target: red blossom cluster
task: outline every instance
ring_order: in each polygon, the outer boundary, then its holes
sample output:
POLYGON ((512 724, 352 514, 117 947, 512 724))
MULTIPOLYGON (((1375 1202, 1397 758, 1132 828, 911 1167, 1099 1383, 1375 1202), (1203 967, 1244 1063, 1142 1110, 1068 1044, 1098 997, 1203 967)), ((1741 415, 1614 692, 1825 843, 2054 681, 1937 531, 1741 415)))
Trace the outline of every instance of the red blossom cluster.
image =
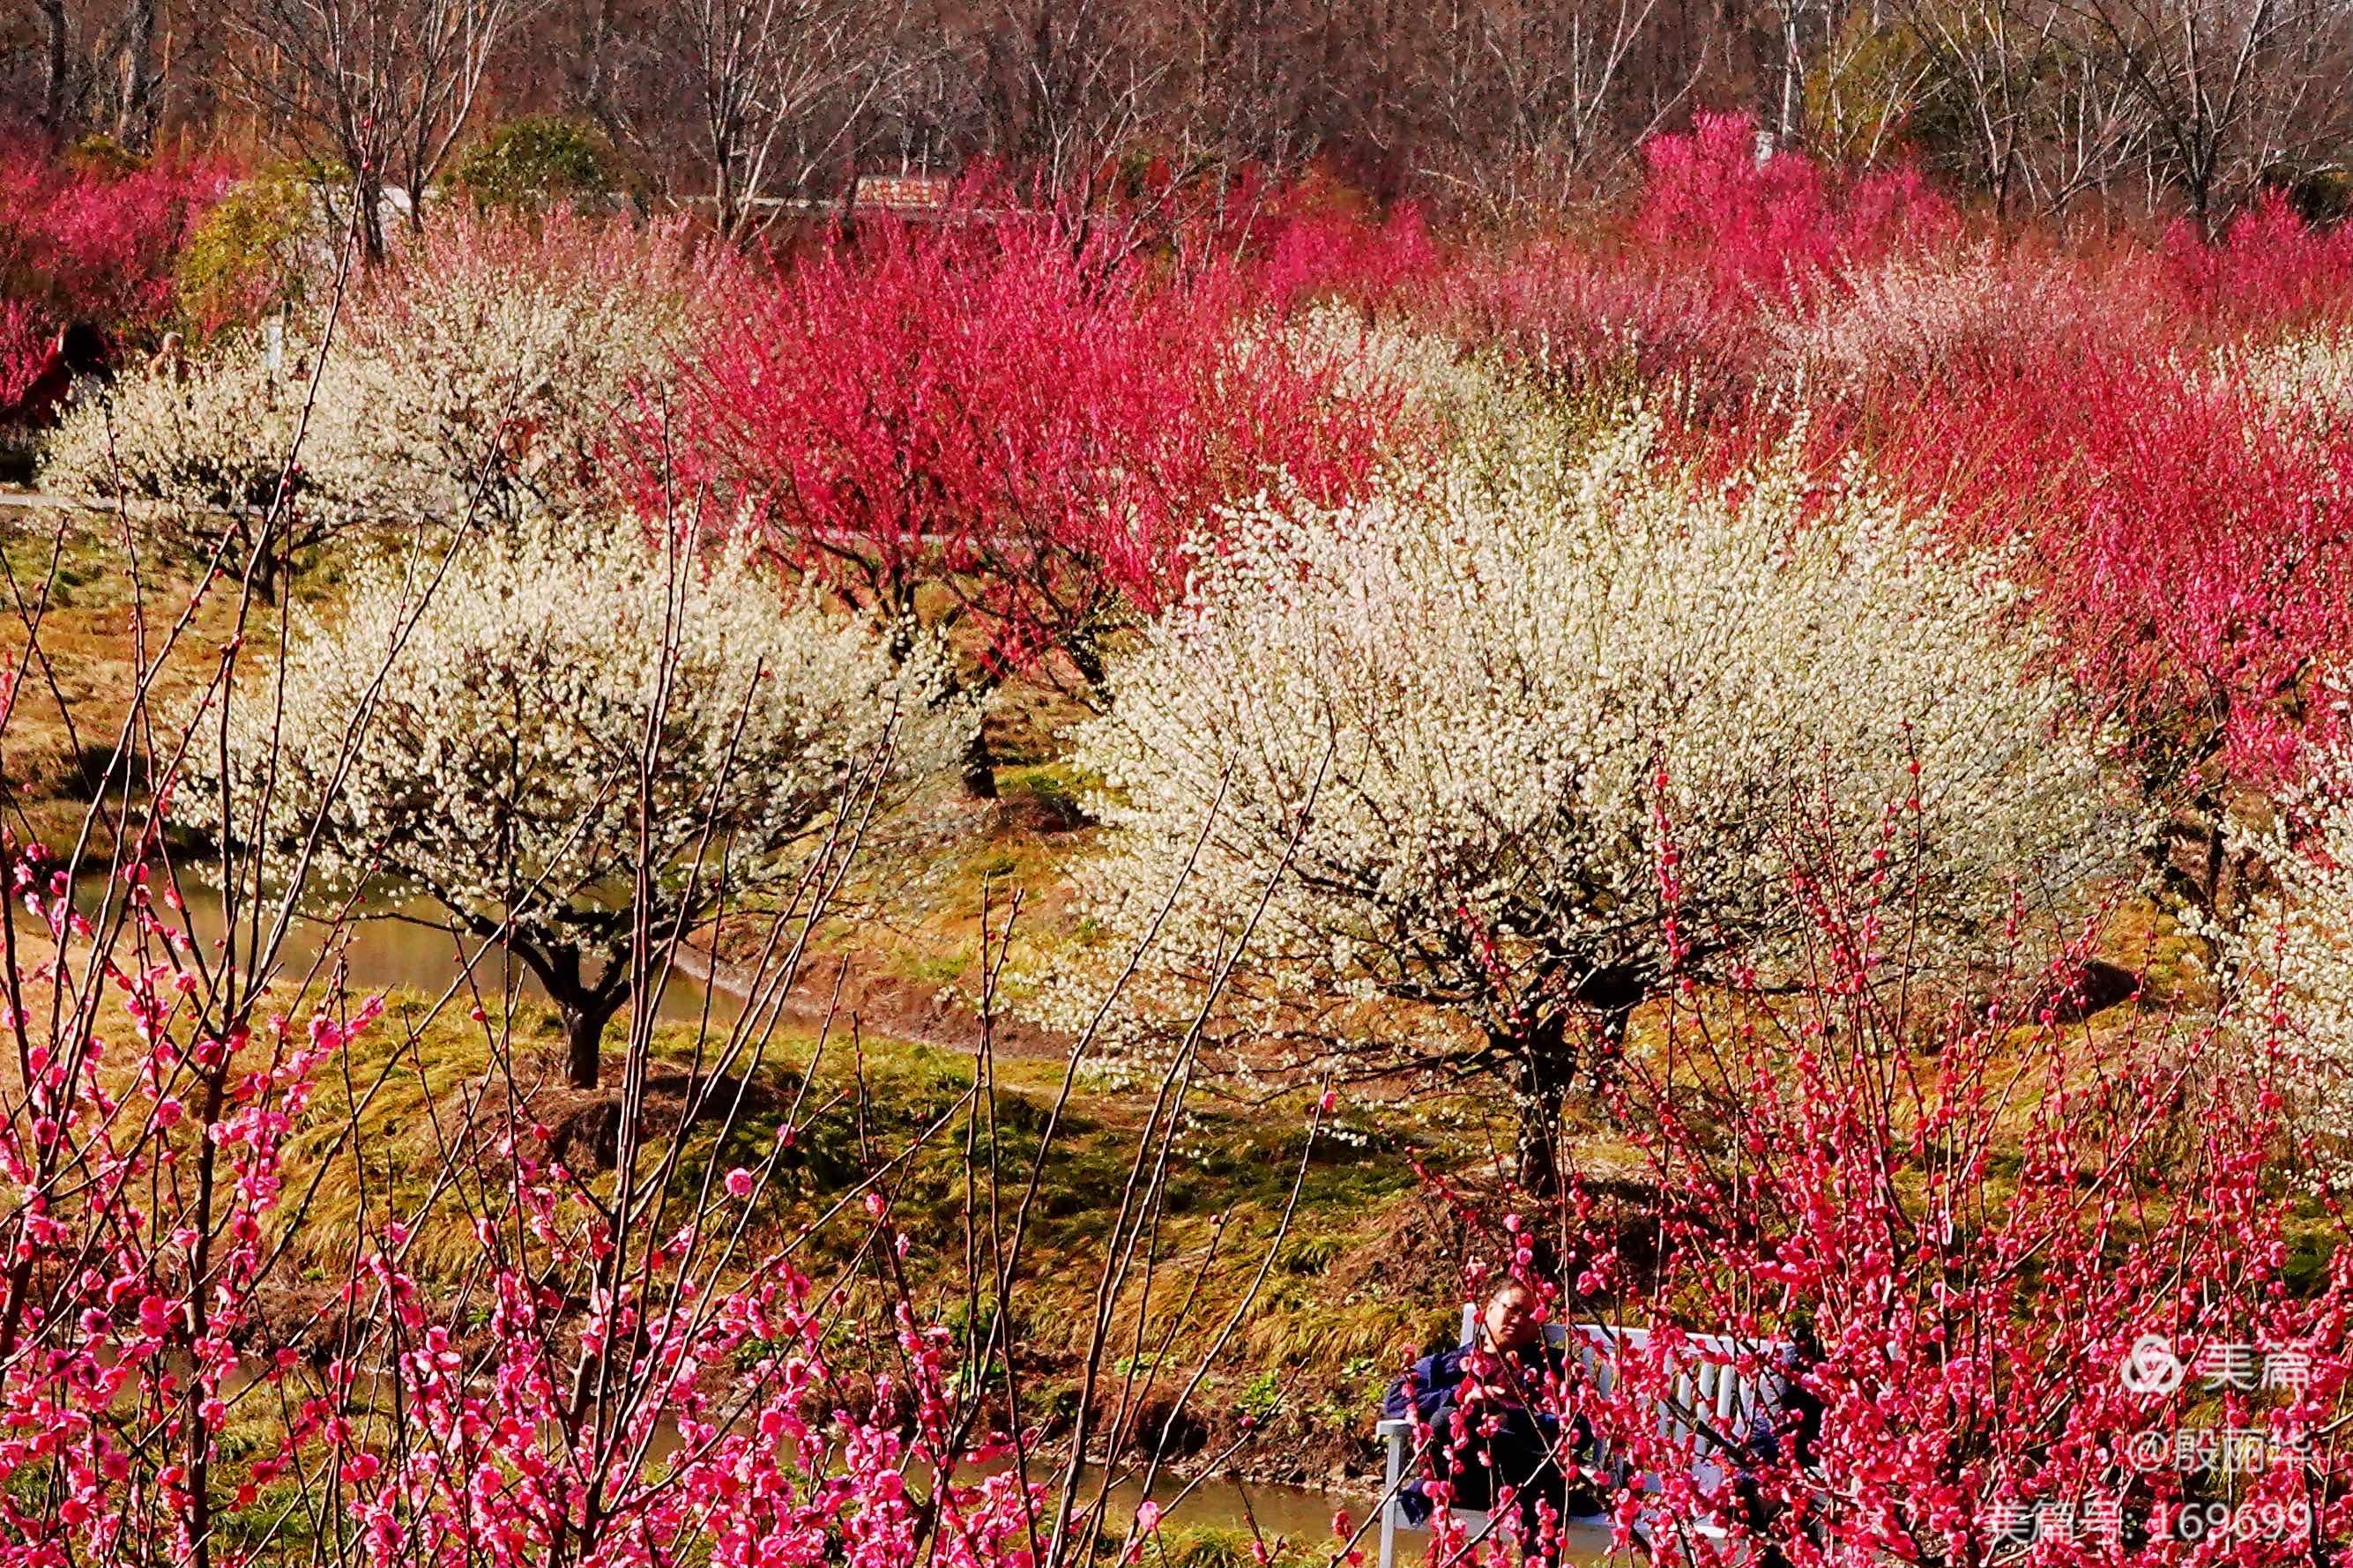
POLYGON ((2227 777, 2263 786, 2293 777, 2299 753, 2334 722, 2319 685, 2353 650, 2353 509, 2345 482, 2353 466, 2353 429, 2312 430, 2228 377, 2188 378, 2174 366, 2100 357, 2000 384, 1937 389, 1915 405, 1906 437, 1883 444, 1883 462, 1950 510, 1960 538, 2012 553, 2061 659, 2100 717, 2120 721, 2132 752, 2159 783, 2193 778, 2211 787, 2227 777))
POLYGON ((1958 215, 1911 168, 1869 174, 1841 184, 1815 159, 1759 145, 1759 129, 1748 116, 1701 113, 1688 133, 1656 136, 1641 150, 1647 178, 1630 230, 1653 264, 1697 273, 1724 297, 1739 298, 1759 289, 1777 293, 1810 289, 1842 268, 1868 265, 1900 248, 1915 248, 1947 242, 1958 232, 1958 215))
POLYGON ((1763 313, 1836 289, 1847 270, 1951 243, 1962 230, 1958 215, 1908 168, 1844 180, 1804 154, 1759 149, 1758 127, 1746 116, 1701 114, 1688 133, 1663 135, 1645 145, 1642 191, 1623 219, 1575 240, 1544 236, 1501 251, 1470 255, 1421 289, 1430 314, 1472 342, 1493 342, 1535 367, 1576 385, 1662 385, 1672 382, 1706 404, 1745 405, 1767 367, 1763 313))
POLYGON ((125 170, 97 163, 57 163, 19 152, 0 158, 0 405, 20 394, 39 363, 42 347, 66 324, 83 322, 119 341, 140 341, 155 331, 172 310, 174 261, 195 225, 231 184, 233 169, 222 159, 162 160, 125 170))
POLYGON ((1441 275, 1447 261, 1419 209, 1407 203, 1379 216, 1344 203, 1311 185, 1277 194, 1270 214, 1238 226, 1256 285, 1274 309, 1282 312, 1316 299, 1340 299, 1374 310, 1408 302, 1441 275))
POLYGON ((1327 502, 1359 489, 1397 419, 1387 399, 1341 396, 1329 368, 1308 362, 1243 314, 1253 291, 1226 268, 1158 285, 1131 258, 1047 218, 1015 217, 981 226, 875 223, 802 260, 745 302, 740 323, 700 354, 681 433, 667 448, 685 474, 797 566, 816 573, 884 621, 919 612, 919 593, 939 592, 978 627, 990 669, 1015 670, 1058 653, 1091 679, 1100 674, 1096 639, 1129 609, 1151 611, 1182 589, 1187 552, 1221 503, 1282 484, 1327 502))

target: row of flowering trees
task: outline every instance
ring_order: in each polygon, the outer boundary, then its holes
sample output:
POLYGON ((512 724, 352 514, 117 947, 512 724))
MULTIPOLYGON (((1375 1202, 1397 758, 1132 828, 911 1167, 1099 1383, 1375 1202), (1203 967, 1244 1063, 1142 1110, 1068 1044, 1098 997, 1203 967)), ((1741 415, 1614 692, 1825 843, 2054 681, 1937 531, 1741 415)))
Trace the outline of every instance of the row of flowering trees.
MULTIPOLYGON (((1081 1483, 1088 1431, 1133 1436, 1160 1358, 1114 1357, 1114 1306, 1148 1292, 1186 1103, 1207 1082, 1466 1088, 1511 1108, 1491 1268, 1516 1268, 1562 1316, 1627 1319, 1657 1331, 1614 1394, 1565 1384, 1554 1396, 1633 1462, 1597 1477, 1624 1547, 1789 1560, 2000 1561, 2005 1520, 2063 1506, 2143 1562, 2319 1562, 2343 1540, 2346 1345, 2328 1066, 2343 994, 2329 758, 2343 648, 2332 245, 2296 228, 2119 264, 2124 304, 2077 289, 2063 258, 2030 300, 2047 333, 2004 321, 2004 282, 2026 263, 1960 244, 1951 212, 1913 181, 1843 188, 1810 164, 1757 163, 1736 123, 1661 143, 1646 206, 1613 249, 1442 257, 1409 225, 1356 244, 1296 227, 1246 249, 1265 265, 1050 218, 863 232, 779 270, 710 250, 679 229, 476 217, 444 225, 384 268, 311 293, 278 342, 158 365, 79 407, 49 448, 138 574, 162 536, 206 569, 165 616, 137 594, 143 668, 90 822, 121 847, 94 900, 80 860, 17 845, 0 1283, 0 1514, 24 1562, 1078 1563, 1106 1535, 1142 1545, 1081 1483), (984 1008, 1009 1000, 1153 1091, 1103 1259, 1078 1428, 1055 1486, 1038 1465, 1011 1286, 1030 1202, 997 1193, 988 1039, 944 1123, 973 1152, 957 1334, 942 1335, 906 1287, 892 1184, 911 1158, 860 1117, 851 1189, 794 1218, 857 1229, 835 1279, 791 1228, 753 1218, 822 1108, 814 1063, 783 1084, 767 1034, 850 862, 904 797, 961 755, 986 779, 985 691, 1024 676, 1068 677, 1097 827, 1071 873, 1085 920, 982 957, 984 1008), (2277 886, 2247 918, 2202 889, 2222 1007, 2174 1030, 2069 1024, 2106 912, 2147 894, 2144 855, 2170 811, 2204 813, 2211 852, 2268 857, 2277 886), (278 963, 297 915, 413 895, 457 939, 497 940, 555 1003, 560 1066, 487 1009, 457 1028, 481 1068, 452 1081, 448 1034, 473 970, 417 1022, 278 963), (1767 1345, 1809 1333, 1808 1390, 1826 1407, 1820 1451, 1696 1480, 1644 1401, 1673 1396, 1680 1330, 1767 1345), (745 1021, 697 1033, 683 1065, 655 1051, 652 999, 681 942, 720 916, 765 927, 745 1021), (2298 1386, 2175 1407, 2112 1378, 2143 1336, 2295 1348, 2298 1386), (2143 1433, 2255 1426, 2288 1457, 2237 1476, 2148 1462, 2143 1433), (229 908, 216 950, 176 915, 173 830, 195 830, 229 908), (376 1149, 371 1106, 423 1079, 422 1169, 376 1149), (194 702, 146 695, 161 660, 224 598, 194 702), (2261 845, 2221 789, 2304 780, 2261 845), (2244 1505, 2244 1538, 2190 1540, 2185 1509, 2244 1505), (2119 363, 2172 310, 2168 363, 2119 363), (1602 1121, 1619 1146, 1605 1169, 1570 1129, 1602 1121)), ((44 595, 27 595, 19 669, 42 669, 44 595)))

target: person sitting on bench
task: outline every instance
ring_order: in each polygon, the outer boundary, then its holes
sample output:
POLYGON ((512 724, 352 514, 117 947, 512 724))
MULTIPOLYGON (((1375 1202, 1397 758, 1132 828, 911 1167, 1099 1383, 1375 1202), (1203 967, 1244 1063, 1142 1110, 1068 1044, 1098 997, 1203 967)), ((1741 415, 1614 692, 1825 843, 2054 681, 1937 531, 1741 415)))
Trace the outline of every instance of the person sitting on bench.
POLYGON ((1775 1392, 1754 1407, 1735 1454, 1734 1494, 1743 1522, 1753 1538, 1764 1543, 1758 1568, 1788 1568, 1780 1535, 1789 1527, 1787 1506, 1771 1497, 1765 1477, 1777 1477, 1784 1488, 1814 1465, 1826 1411, 1821 1398, 1806 1385, 1806 1379, 1822 1361, 1821 1349, 1811 1322, 1800 1319, 1791 1326, 1789 1342, 1779 1348, 1775 1358, 1775 1392))
MULTIPOLYGON (((1564 1509, 1567 1487, 1560 1461, 1567 1373, 1565 1357, 1547 1342, 1530 1286, 1507 1279, 1488 1299, 1470 1343, 1424 1356, 1390 1389, 1383 1411, 1391 1419, 1415 1418, 1431 1430, 1424 1473, 1404 1486, 1399 1498, 1408 1522, 1423 1523, 1441 1499, 1451 1508, 1485 1510, 1496 1508, 1507 1490, 1519 1512, 1522 1541, 1538 1542, 1540 1509, 1548 1508, 1556 1521, 1564 1509)), ((1577 1417, 1570 1429, 1567 1453, 1585 1447, 1585 1423, 1577 1417)))

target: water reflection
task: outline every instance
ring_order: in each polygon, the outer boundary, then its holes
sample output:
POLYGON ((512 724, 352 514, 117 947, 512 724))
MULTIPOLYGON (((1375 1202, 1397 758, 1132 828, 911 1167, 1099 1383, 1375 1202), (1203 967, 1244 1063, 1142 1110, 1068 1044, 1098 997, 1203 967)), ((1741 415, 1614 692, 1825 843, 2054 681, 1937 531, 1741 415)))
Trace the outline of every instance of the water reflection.
MULTIPOLYGON (((545 993, 525 965, 494 947, 431 924, 438 914, 429 902, 405 906, 370 908, 338 931, 322 921, 298 917, 279 946, 274 979, 281 994, 324 983, 329 973, 320 961, 332 944, 345 963, 349 989, 363 994, 398 987, 438 998, 457 984, 456 1005, 472 1006, 476 994, 490 1004, 511 994, 543 1004, 545 993)), ((673 972, 655 1010, 662 1019, 692 1022, 707 1015, 715 1026, 730 1025, 741 1015, 742 1002, 725 990, 711 991, 682 972, 673 972)), ((224 901, 216 889, 183 872, 177 883, 185 904, 185 923, 192 935, 206 946, 207 963, 216 962, 224 929, 224 901)), ((108 891, 103 874, 84 878, 77 886, 77 907, 94 914, 108 891)))

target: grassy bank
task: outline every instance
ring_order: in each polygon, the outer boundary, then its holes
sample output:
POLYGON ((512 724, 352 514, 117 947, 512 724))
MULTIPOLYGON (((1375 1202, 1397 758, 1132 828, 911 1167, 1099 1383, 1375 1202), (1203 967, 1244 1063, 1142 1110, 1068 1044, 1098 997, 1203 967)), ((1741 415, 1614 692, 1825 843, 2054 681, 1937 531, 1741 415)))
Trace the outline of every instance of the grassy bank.
MULTIPOLYGON (((1172 1161, 1151 1258, 1161 1279, 1145 1316, 1133 1283, 1113 1304, 1106 1363, 1114 1384, 1167 1333, 1160 1385, 1178 1387, 1230 1318, 1241 1326, 1181 1415, 1163 1395, 1145 1404, 1148 1433, 1189 1457, 1242 1445, 1233 1468, 1261 1479, 1328 1483, 1370 1476, 1373 1414, 1400 1357, 1451 1329, 1457 1263, 1401 1142, 1360 1120, 1307 1150, 1305 1107, 1286 1101, 1197 1111, 1172 1161)), ((751 1251, 781 1245, 812 1226, 800 1255, 819 1281, 839 1281, 852 1315, 881 1313, 866 1208, 840 1198, 870 1185, 886 1195, 919 1309, 954 1327, 965 1322, 966 1219, 988 1213, 993 1171, 1002 1213, 1013 1211, 1034 1168, 1038 1187, 1013 1291, 1024 1406, 1050 1431, 1065 1429, 1076 1406, 1109 1237, 1145 1129, 1145 1097, 1080 1088, 1045 1143, 1062 1069, 1049 1059, 1009 1059, 996 1067, 994 1104, 976 1093, 974 1058, 934 1047, 839 1035, 776 1038, 721 1096, 737 1110, 697 1118, 672 1189, 686 1203, 710 1173, 762 1161, 787 1116, 797 1133, 754 1210, 751 1251)), ((600 1097, 565 1087, 555 1022, 541 1009, 489 1010, 481 1021, 396 993, 382 1023, 354 1044, 290 1147, 283 1227, 292 1280, 319 1285, 343 1276, 373 1215, 417 1212, 447 1166, 497 1156, 467 1149, 459 1131, 467 1107, 514 1100, 552 1151, 586 1170, 596 1163, 575 1122, 600 1097)), ((443 1193, 408 1254, 427 1279, 457 1279, 475 1256, 470 1208, 443 1193)), ((697 1062, 694 1030, 664 1025, 654 1033, 648 1119, 674 1127, 697 1062)), ((605 1171, 591 1184, 608 1194, 615 1178, 605 1171)))

